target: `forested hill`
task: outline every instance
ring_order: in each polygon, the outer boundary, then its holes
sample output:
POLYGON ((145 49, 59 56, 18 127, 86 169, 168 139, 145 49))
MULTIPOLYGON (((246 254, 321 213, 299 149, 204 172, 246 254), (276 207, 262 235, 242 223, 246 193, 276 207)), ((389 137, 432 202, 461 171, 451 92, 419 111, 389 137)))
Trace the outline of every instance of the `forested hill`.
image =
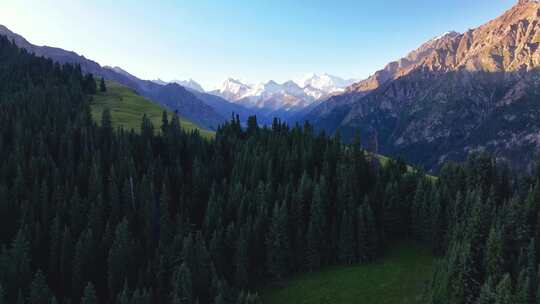
POLYGON ((429 293, 435 303, 532 303, 537 294, 537 245, 540 193, 537 176, 514 183, 508 170, 501 169, 487 156, 473 156, 465 166, 446 165, 437 181, 409 171, 404 163, 392 161, 382 166, 365 154, 358 143, 345 147, 338 139, 315 134, 310 124, 290 128, 276 120, 270 128, 259 128, 254 117, 244 130, 237 118, 219 128, 213 141, 183 130, 178 117, 164 117, 159 133, 148 118, 142 120, 140 134, 112 129, 109 111, 104 111, 99 125, 93 122, 90 111, 91 96, 97 89, 92 75, 83 75, 78 67, 57 64, 27 53, 0 37, 0 303, 139 303, 233 303, 237 304, 260 303, 254 290, 269 282, 279 282, 296 273, 316 270, 326 265, 364 263, 376 259, 389 249, 390 240, 413 237, 431 245, 435 254, 443 257, 429 293))
POLYGON ((402 216, 420 176, 408 172, 403 164, 391 163, 383 167, 375 166, 359 148, 344 149, 339 140, 314 135, 311 126, 289 128, 276 121, 270 130, 258 128, 253 118, 245 131, 237 119, 223 126, 211 141, 183 131, 177 117, 166 118, 159 136, 149 120, 143 120, 140 134, 112 130, 109 112, 104 112, 100 126, 91 120, 89 96, 95 92, 95 80, 90 76, 83 76, 78 68, 35 57, 17 48, 5 39, 0 39, 0 240, 3 248, 0 255, 0 302, 17 303, 88 303, 257 303, 257 297, 246 293, 266 282, 281 279, 296 272, 314 270, 327 264, 364 262, 376 258, 384 249, 385 241, 405 233, 406 218, 402 216))

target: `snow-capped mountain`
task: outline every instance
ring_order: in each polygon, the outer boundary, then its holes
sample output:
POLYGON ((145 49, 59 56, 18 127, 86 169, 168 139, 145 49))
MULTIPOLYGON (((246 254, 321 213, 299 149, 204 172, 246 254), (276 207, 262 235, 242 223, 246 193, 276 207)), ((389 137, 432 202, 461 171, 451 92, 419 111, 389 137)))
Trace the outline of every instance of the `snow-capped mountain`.
POLYGON ((204 88, 197 82, 192 79, 188 79, 190 80, 174 80, 170 82, 175 83, 187 88, 200 92, 205 92, 204 88))
POLYGON ((231 101, 235 101, 241 99, 252 89, 251 86, 243 83, 239 80, 231 78, 227 78, 219 89, 213 92, 214 94, 222 97, 226 99, 231 101))
POLYGON ((263 109, 269 111, 294 111, 301 110, 312 105, 320 102, 329 96, 336 93, 343 92, 345 88, 355 82, 326 74, 320 75, 310 74, 297 81, 290 81, 280 84, 272 80, 257 84, 248 84, 232 78, 227 79, 219 88, 211 93, 217 95, 235 103, 251 108, 263 109))
POLYGON ((186 88, 194 90, 200 92, 205 92, 204 88, 198 83, 192 79, 186 80, 173 80, 169 82, 164 81, 158 78, 157 80, 153 80, 154 83, 162 85, 166 85, 169 84, 174 83, 186 88))
POLYGON ((318 90, 327 94, 331 94, 344 91, 346 87, 351 85, 356 81, 352 79, 347 80, 342 78, 325 73, 321 75, 311 73, 306 75, 302 78, 296 81, 299 86, 303 88, 308 88, 312 91, 318 90))

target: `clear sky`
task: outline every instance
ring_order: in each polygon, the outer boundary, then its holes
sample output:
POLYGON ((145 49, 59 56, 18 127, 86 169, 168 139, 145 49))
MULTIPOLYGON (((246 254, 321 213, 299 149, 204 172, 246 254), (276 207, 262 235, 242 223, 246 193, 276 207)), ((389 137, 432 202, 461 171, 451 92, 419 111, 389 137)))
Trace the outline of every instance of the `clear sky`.
POLYGON ((155 0, 151 1, 127 0, 0 0, 0 23, 22 35, 34 44, 55 46, 75 51, 104 65, 120 66, 135 75, 145 79, 195 79, 207 88, 215 86, 230 76, 252 83, 272 79, 279 81, 298 78, 307 73, 328 73, 348 78, 365 78, 390 61, 401 57, 424 42, 449 30, 464 31, 477 26, 497 16, 513 5, 518 0, 239 0, 155 0))

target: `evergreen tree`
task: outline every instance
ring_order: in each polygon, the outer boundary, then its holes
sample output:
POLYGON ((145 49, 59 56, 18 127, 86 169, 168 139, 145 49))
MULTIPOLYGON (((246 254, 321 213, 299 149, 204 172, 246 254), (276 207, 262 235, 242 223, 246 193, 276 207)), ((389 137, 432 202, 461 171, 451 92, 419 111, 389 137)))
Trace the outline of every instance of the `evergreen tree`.
POLYGON ((269 272, 278 280, 282 279, 287 273, 288 267, 289 244, 287 227, 288 221, 288 216, 287 207, 284 202, 280 207, 277 203, 274 207, 271 222, 266 240, 266 245, 268 249, 267 262, 269 272))
POLYGON ((321 266, 323 257, 323 251, 324 233, 326 230, 326 222, 325 203, 323 200, 320 186, 318 184, 313 191, 313 201, 311 207, 311 213, 307 237, 308 241, 308 255, 307 257, 309 265, 309 269, 313 271, 318 269, 321 266))
POLYGON ((193 290, 191 273, 188 267, 185 263, 182 263, 174 272, 172 279, 171 304, 189 304, 194 303, 193 294, 193 290))
POLYGON ((84 290, 82 299, 81 300, 81 304, 96 304, 99 302, 98 301, 94 287, 92 283, 90 282, 89 281, 84 290))
POLYGON ((496 295, 491 285, 492 283, 488 280, 483 286, 481 290, 480 294, 476 302, 476 304, 491 304, 495 303, 496 299, 496 295))
POLYGON ((38 271, 35 275, 30 287, 29 304, 49 304, 49 300, 51 296, 51 293, 47 284, 46 279, 42 271, 38 269, 38 271))
POLYGON ((100 82, 100 92, 102 92, 102 93, 107 91, 107 89, 105 81, 103 77, 101 77, 100 82))
POLYGON ((486 274, 491 277, 494 281, 498 282, 502 277, 504 273, 504 246, 502 237, 502 233, 501 229, 496 227, 492 227, 487 241, 486 255, 484 260, 486 264, 485 269, 486 274))
POLYGON ((0 284, 0 304, 6 304, 8 303, 5 292, 2 286, 0 284))
POLYGON ((503 278, 496 288, 495 304, 514 304, 515 302, 512 292, 512 288, 510 276, 508 274, 503 277, 503 278))
POLYGON ((235 264, 236 265, 235 270, 235 276, 234 274, 236 285, 244 289, 249 286, 249 275, 248 266, 249 268, 248 242, 246 238, 246 233, 243 228, 240 234, 236 245, 235 264))
POLYGON ((129 230, 127 219, 125 219, 120 223, 119 223, 116 229, 114 240, 109 252, 108 259, 108 286, 111 295, 116 296, 125 280, 129 280, 129 277, 134 244, 133 243, 131 232, 129 230))
POLYGON ((355 260, 356 255, 354 235, 354 229, 352 215, 351 217, 345 210, 341 218, 341 222, 339 240, 339 254, 338 252, 340 262, 347 264, 352 264, 355 260))

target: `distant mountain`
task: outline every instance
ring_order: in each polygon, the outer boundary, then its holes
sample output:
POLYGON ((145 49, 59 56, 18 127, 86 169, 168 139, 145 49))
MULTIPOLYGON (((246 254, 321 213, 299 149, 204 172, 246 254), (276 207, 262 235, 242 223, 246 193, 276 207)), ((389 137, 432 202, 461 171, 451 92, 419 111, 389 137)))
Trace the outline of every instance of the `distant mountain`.
POLYGON ((540 2, 520 0, 516 5, 499 17, 475 29, 462 33, 450 32, 429 41, 400 60, 389 64, 369 78, 350 86, 345 93, 329 98, 303 118, 310 120, 319 128, 331 132, 340 131, 344 138, 351 138, 355 132, 360 132, 364 142, 375 142, 382 153, 406 158, 429 169, 437 169, 446 160, 464 160, 471 151, 487 151, 508 162, 515 168, 527 169, 540 154, 540 2))
POLYGON ((56 62, 63 63, 71 63, 80 65, 83 71, 115 81, 128 87, 134 90, 143 96, 168 108, 174 111, 178 111, 179 115, 188 119, 206 128, 214 129, 227 119, 219 114, 211 107, 191 93, 179 85, 163 85, 150 81, 140 79, 118 67, 102 67, 97 63, 73 52, 46 46, 35 46, 19 35, 10 31, 7 27, 0 25, 0 35, 7 36, 10 40, 14 40, 17 45, 37 55, 49 58, 56 62))
POLYGON ((302 88, 310 90, 316 94, 315 92, 321 92, 325 94, 313 96, 318 99, 329 95, 335 93, 342 92, 356 81, 352 79, 346 80, 342 78, 325 73, 321 75, 313 74, 308 74, 295 82, 302 88))
POLYGON ((347 86, 352 84, 353 80, 344 80, 338 77, 325 74, 321 75, 311 74, 297 81, 290 81, 280 84, 274 81, 270 81, 254 85, 244 83, 239 80, 230 78, 225 81, 218 90, 209 92, 250 109, 255 109, 261 113, 265 113, 266 116, 277 116, 285 119, 314 106, 319 103, 325 98, 333 94, 344 91, 347 86))
POLYGON ((228 100, 232 101, 236 101, 241 99, 251 91, 251 86, 243 83, 239 80, 231 78, 227 78, 229 79, 225 80, 219 89, 211 92, 210 93, 220 96, 228 100))
POLYGON ((175 83, 188 89, 194 90, 198 92, 205 92, 204 88, 198 83, 192 79, 186 80, 173 80, 169 82, 164 81, 160 79, 156 79, 158 80, 153 80, 153 82, 161 85, 165 85, 173 83, 175 83))
POLYGON ((170 82, 178 84, 186 88, 194 90, 200 92, 205 92, 204 88, 198 83, 192 79, 188 79, 190 80, 174 80, 170 82))
POLYGON ((230 119, 234 115, 239 115, 241 122, 246 122, 249 116, 256 115, 259 123, 263 124, 267 124, 271 123, 273 117, 270 117, 265 113, 256 109, 249 109, 239 104, 233 103, 223 98, 213 94, 205 93, 192 89, 187 88, 191 93, 211 107, 218 113, 225 118, 230 119))

